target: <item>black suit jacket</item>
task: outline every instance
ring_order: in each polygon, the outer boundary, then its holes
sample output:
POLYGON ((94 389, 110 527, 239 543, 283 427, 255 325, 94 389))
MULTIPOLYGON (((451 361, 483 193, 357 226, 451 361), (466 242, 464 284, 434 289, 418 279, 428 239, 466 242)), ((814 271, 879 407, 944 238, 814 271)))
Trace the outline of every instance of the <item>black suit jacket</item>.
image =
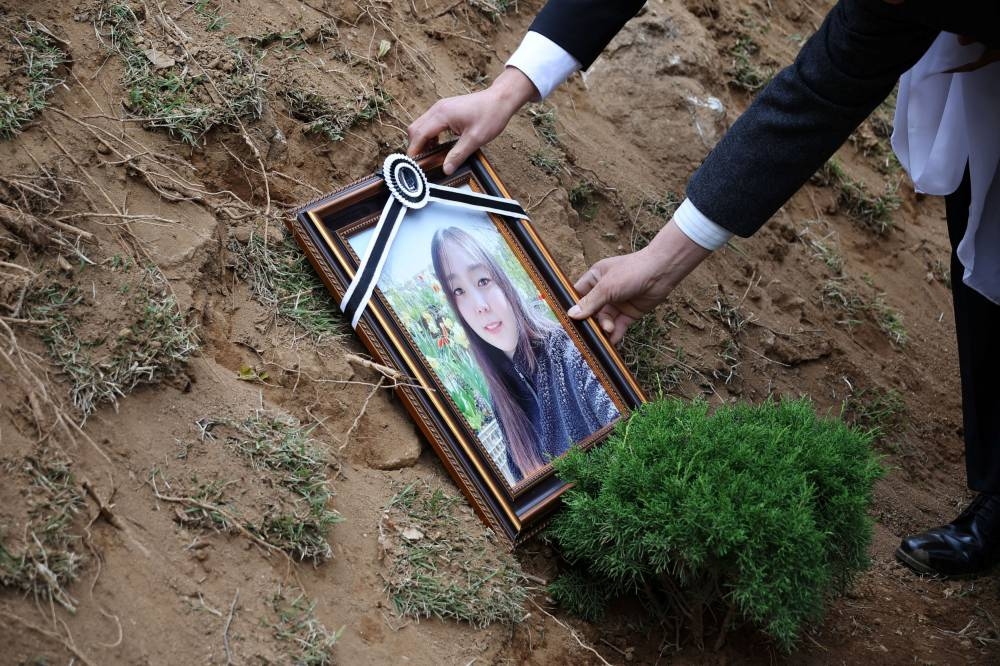
MULTIPOLYGON (((791 197, 890 92, 901 74, 914 65, 942 30, 971 36, 988 45, 1000 45, 1000 3, 995 0, 909 0, 897 6, 878 0, 839 0, 816 33, 806 42, 793 64, 776 75, 720 141, 687 183, 687 197, 711 220, 740 236, 749 237, 791 197)), ((560 45, 587 68, 625 23, 638 12, 644 2, 632 0, 550 0, 530 27, 560 45)))

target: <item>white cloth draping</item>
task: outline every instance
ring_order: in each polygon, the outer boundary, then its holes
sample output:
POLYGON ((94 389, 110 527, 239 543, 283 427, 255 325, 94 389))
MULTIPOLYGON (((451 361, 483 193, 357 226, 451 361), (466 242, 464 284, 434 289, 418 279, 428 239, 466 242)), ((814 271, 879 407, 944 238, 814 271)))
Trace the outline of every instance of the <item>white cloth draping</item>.
POLYGON ((892 146, 903 167, 910 175, 917 191, 935 195, 947 195, 959 188, 968 164, 971 184, 971 201, 967 230, 956 252, 964 270, 961 278, 965 284, 995 303, 1000 304, 1000 152, 1000 61, 970 72, 952 73, 948 71, 978 60, 984 48, 981 44, 961 45, 954 34, 942 32, 921 60, 900 78, 892 139, 892 146))

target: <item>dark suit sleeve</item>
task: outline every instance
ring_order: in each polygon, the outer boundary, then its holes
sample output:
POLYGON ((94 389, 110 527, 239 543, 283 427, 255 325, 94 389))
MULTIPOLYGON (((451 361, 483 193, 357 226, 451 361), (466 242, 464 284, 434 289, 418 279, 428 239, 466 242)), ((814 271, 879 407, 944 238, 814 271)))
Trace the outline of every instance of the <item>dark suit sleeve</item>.
POLYGON ((587 70, 628 20, 635 16, 644 4, 646 0, 550 0, 535 18, 529 30, 539 33, 556 43, 570 54, 587 70))
POLYGON ((687 196, 706 217, 739 236, 749 237, 783 205, 836 150, 852 132, 891 91, 899 76, 913 65, 929 47, 939 32, 902 5, 890 5, 879 0, 841 0, 831 11, 815 35, 804 46, 793 64, 779 73, 724 136, 687 184, 687 196))

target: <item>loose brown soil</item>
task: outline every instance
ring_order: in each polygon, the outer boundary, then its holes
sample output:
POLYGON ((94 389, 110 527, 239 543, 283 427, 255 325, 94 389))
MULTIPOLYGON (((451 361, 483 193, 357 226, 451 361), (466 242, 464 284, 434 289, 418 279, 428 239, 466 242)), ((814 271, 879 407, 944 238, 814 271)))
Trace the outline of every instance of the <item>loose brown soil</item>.
MULTIPOLYGON (((807 184, 752 241, 737 239, 696 271, 662 309, 654 357, 670 370, 669 393, 721 402, 803 394, 834 414, 850 397, 897 390, 906 408, 879 443, 889 473, 876 487, 873 566, 789 657, 780 655, 759 635, 744 629, 713 653, 674 643, 639 608, 619 607, 600 626, 581 622, 550 606, 536 583, 520 623, 478 629, 463 623, 398 618, 384 591, 387 568, 378 535, 384 508, 401 486, 415 482, 455 489, 392 393, 379 389, 357 418, 379 375, 346 359, 365 350, 349 335, 316 339, 253 299, 248 284, 236 276, 230 248, 252 225, 280 243, 280 221, 292 206, 376 170, 385 154, 404 147, 406 125, 438 98, 482 88, 499 71, 542 2, 528 0, 494 16, 487 3, 422 0, 221 1, 206 6, 225 21, 220 30, 208 30, 204 3, 133 1, 142 19, 144 43, 200 76, 222 79, 236 67, 230 46, 258 51, 265 106, 260 120, 244 117, 210 129, 193 148, 129 115, 121 60, 98 41, 93 25, 99 3, 13 2, 0 1, 5 23, 30 14, 66 45, 65 83, 23 133, 0 145, 0 325, 5 356, 0 358, 0 540, 9 549, 22 549, 41 494, 23 462, 46 454, 70 461, 78 494, 70 548, 81 557, 79 577, 64 590, 75 608, 12 588, 0 589, 0 663, 182 664, 288 663, 292 648, 275 636, 275 594, 301 589, 315 602, 315 617, 332 631, 344 628, 331 654, 340 664, 598 664, 592 647, 611 663, 996 663, 1000 658, 1000 586, 995 575, 958 583, 920 579, 894 562, 892 553, 902 535, 952 518, 967 499, 953 320, 946 272, 948 250, 942 201, 918 197, 886 160, 880 127, 869 124, 836 156, 847 174, 876 194, 902 180, 893 230, 880 238, 848 219, 834 187, 807 184), (164 499, 215 482, 263 516, 274 480, 201 432, 206 419, 235 424, 260 411, 293 417, 308 426, 327 457, 339 523, 330 531, 331 560, 296 565, 235 530, 214 531, 164 499), (109 346, 136 322, 120 261, 157 269, 200 342, 191 358, 88 415, 80 433, 66 423, 84 417, 70 402, 70 385, 45 349, 45 324, 32 319, 20 295, 54 283, 80 291, 78 337, 109 346), (342 114, 343 141, 315 133, 288 105, 289 88, 318 93, 342 114), (899 313, 908 341, 898 345, 879 325, 877 308, 847 313, 823 290, 830 285, 899 313), (60 182, 57 198, 11 194, 10 181, 37 183, 43 171, 60 182), (360 116, 376 90, 392 96, 386 108, 360 116), (823 259, 832 252, 843 260, 842 272, 823 259), (53 232, 49 220, 84 230, 53 232)), ((809 3, 773 1, 653 0, 584 77, 576 77, 544 103, 554 114, 555 145, 540 136, 529 112, 521 113, 487 151, 509 188, 522 201, 565 273, 575 275, 600 258, 627 250, 662 222, 649 205, 676 191, 747 103, 753 78, 789 61, 822 17, 809 3), (569 192, 587 182, 594 194, 574 210, 569 192), (543 170, 530 159, 539 152, 555 161, 543 170)), ((547 546, 533 541, 516 555, 532 579, 550 579, 558 562, 547 546)), ((18 77, 13 60, 0 65, 0 83, 18 77)), ((199 102, 226 103, 206 88, 199 102)), ((5 44, 0 55, 16 60, 17 51, 5 44)))

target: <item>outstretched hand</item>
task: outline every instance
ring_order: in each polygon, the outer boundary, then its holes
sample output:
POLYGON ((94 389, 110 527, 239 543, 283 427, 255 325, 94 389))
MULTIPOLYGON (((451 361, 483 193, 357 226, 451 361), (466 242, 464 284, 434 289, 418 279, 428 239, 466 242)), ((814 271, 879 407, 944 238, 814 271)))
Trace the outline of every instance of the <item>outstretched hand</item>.
POLYGON ((627 327, 660 304, 684 277, 711 253, 691 240, 671 222, 659 232, 647 247, 632 253, 604 259, 596 263, 580 277, 574 286, 581 297, 580 301, 568 311, 569 316, 579 320, 595 316, 599 325, 613 344, 618 344, 624 337, 627 327))
POLYGON ((473 153, 501 133, 513 115, 528 101, 538 96, 538 91, 527 77, 517 68, 507 67, 488 89, 466 95, 439 100, 408 127, 408 155, 414 156, 435 144, 440 133, 447 130, 460 138, 447 155, 443 166, 444 174, 449 175, 473 153))

